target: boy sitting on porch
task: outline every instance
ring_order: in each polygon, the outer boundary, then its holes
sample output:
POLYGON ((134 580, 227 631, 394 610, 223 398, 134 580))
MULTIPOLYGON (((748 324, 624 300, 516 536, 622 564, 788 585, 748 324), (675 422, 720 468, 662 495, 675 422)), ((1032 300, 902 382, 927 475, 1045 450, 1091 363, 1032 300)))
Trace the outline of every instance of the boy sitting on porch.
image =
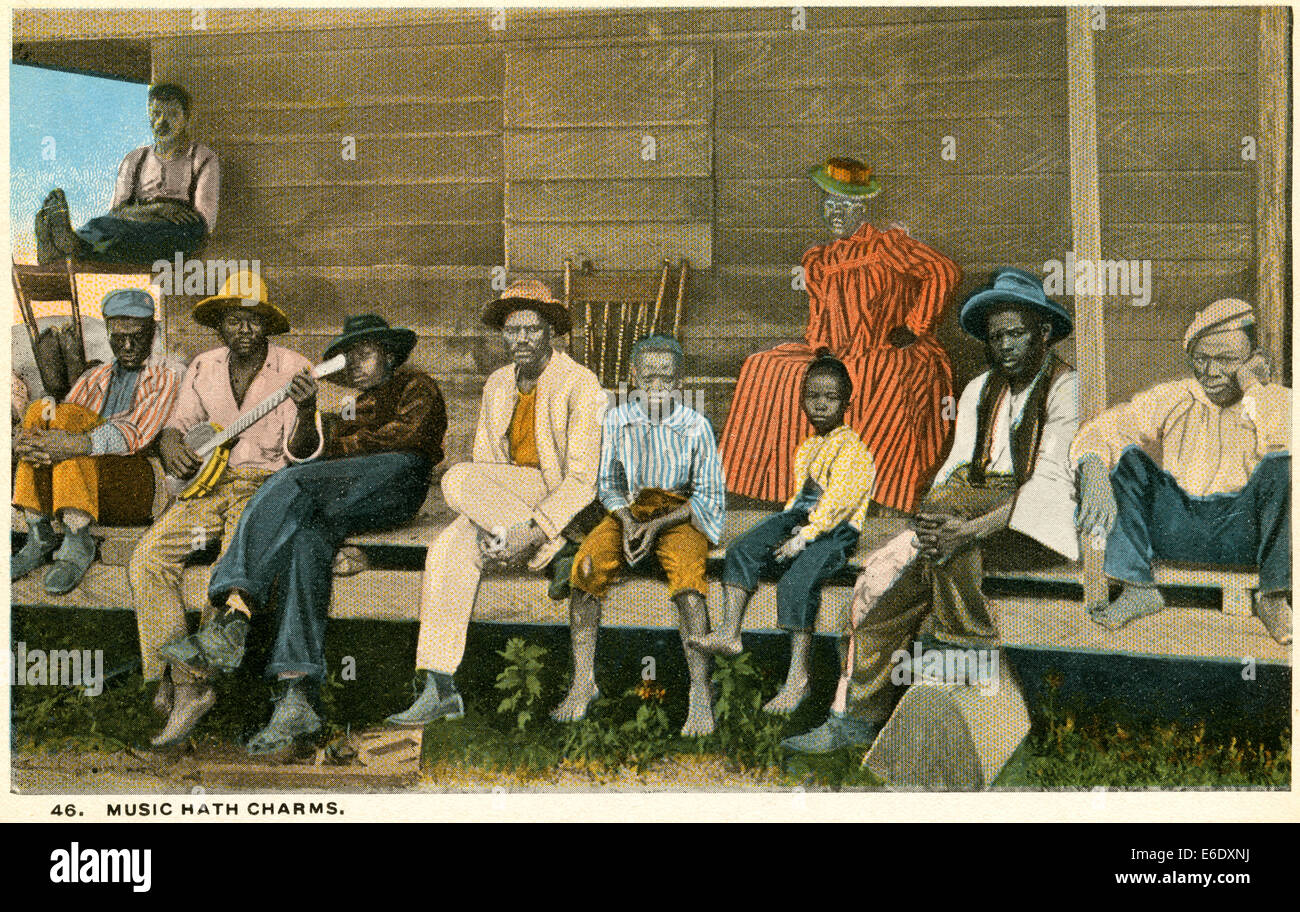
POLYGON ((725 615, 720 631, 691 641, 692 645, 706 653, 737 655, 742 649, 740 632, 745 609, 763 572, 780 572, 777 595, 779 625, 791 634, 790 667, 782 690, 762 708, 772 714, 792 713, 810 692, 810 646, 824 581, 844 568, 855 550, 874 486, 874 459, 857 433, 843 422, 853 394, 853 382, 843 361, 823 352, 809 364, 802 383, 801 405, 815 432, 798 447, 794 460, 794 491, 784 511, 757 525, 728 548, 724 572, 725 615))
MULTIPOLYGON (((706 418, 679 400, 684 354, 676 339, 653 335, 636 342, 630 355, 635 392, 628 402, 608 411, 603 419, 602 448, 596 493, 609 514, 584 540, 577 553, 571 575, 570 617, 574 670, 569 694, 551 715, 559 722, 583 719, 591 702, 600 694, 594 679, 594 658, 602 596, 627 567, 643 564, 653 551, 668 578, 672 600, 678 609, 682 641, 708 634, 705 564, 711 543, 719 542, 724 521, 725 482, 711 424, 706 418)), ((684 648, 690 675, 689 709, 682 735, 703 736, 714 731, 708 657, 693 649, 684 648)))

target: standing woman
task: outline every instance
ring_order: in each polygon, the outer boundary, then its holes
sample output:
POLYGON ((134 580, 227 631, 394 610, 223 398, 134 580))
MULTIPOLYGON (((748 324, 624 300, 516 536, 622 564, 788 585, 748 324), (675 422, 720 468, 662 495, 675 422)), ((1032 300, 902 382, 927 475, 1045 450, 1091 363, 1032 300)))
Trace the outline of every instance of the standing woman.
POLYGON ((893 510, 912 512, 919 487, 928 481, 942 454, 945 432, 943 401, 953 393, 951 361, 932 333, 961 275, 955 263, 896 227, 882 232, 866 221, 866 201, 878 193, 881 185, 866 166, 854 159, 832 158, 808 173, 823 191, 822 214, 835 240, 807 251, 802 261, 811 309, 804 342, 792 342, 749 356, 744 362, 722 436, 721 453, 730 492, 767 501, 784 499, 791 485, 795 448, 813 432, 800 407, 800 381, 813 352, 824 347, 844 362, 858 391, 846 420, 874 456, 877 474, 874 501, 893 510))

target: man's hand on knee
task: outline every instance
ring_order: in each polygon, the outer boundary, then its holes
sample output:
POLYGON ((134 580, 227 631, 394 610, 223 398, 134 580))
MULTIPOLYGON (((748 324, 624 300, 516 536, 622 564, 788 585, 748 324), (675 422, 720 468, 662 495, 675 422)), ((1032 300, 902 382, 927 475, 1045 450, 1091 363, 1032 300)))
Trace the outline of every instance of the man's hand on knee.
POLYGON ((1079 479, 1080 491, 1076 525, 1079 532, 1094 537, 1103 537, 1109 533, 1117 517, 1117 506, 1109 471, 1104 461, 1094 454, 1088 454, 1079 463, 1079 479))

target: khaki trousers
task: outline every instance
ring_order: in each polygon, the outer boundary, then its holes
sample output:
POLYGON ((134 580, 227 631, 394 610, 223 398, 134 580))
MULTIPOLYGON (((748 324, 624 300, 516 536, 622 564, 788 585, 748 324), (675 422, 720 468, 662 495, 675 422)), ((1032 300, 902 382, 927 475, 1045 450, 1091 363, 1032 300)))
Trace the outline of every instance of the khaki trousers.
MULTIPOLYGON (((163 514, 138 543, 130 559, 128 571, 139 631, 143 675, 146 681, 159 679, 165 664, 156 651, 162 646, 189 633, 181 584, 183 561, 192 551, 200 550, 216 537, 228 544, 245 505, 270 473, 258 471, 230 469, 209 496, 176 502, 163 514)), ((173 679, 178 682, 190 681, 195 676, 184 668, 173 667, 173 679)), ((204 605, 203 619, 207 620, 213 612, 211 605, 204 605)))
POLYGON ((441 483, 444 500, 459 516, 437 536, 428 549, 421 590, 416 669, 454 674, 463 658, 468 627, 484 563, 478 545, 479 530, 490 536, 501 534, 511 526, 528 520, 547 492, 539 469, 498 463, 461 463, 448 470, 441 483))
MULTIPOLYGON (((841 645, 848 682, 846 713, 864 720, 883 722, 889 717, 898 696, 897 686, 891 681, 895 651, 908 651, 919 633, 930 633, 940 641, 969 648, 996 648, 999 638, 997 626, 981 588, 985 558, 1000 564, 1010 555, 1019 563, 1035 563, 1050 559, 1048 550, 1017 532, 1007 530, 957 552, 940 565, 919 556, 904 568, 894 583, 873 605, 854 605, 851 616, 863 618, 841 645)), ((946 510, 969 518, 984 515, 1006 502, 1015 490, 1013 479, 991 475, 983 487, 972 486, 961 469, 940 488, 928 495, 920 510, 946 510)), ((855 589, 855 599, 860 598, 861 587, 855 589)))

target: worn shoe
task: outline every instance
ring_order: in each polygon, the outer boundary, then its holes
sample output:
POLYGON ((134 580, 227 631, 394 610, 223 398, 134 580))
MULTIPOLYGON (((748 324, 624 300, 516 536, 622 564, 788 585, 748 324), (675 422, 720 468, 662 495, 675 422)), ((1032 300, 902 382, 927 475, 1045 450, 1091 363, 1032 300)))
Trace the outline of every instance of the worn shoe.
POLYGON ((465 712, 463 697, 454 689, 454 685, 440 689, 433 673, 429 673, 423 690, 411 706, 405 711, 391 715, 386 720, 388 724, 403 727, 422 727, 436 720, 455 720, 463 718, 465 712))
POLYGON ((242 612, 228 611, 223 615, 202 626, 195 634, 196 643, 207 664, 216 669, 229 672, 238 668, 242 662, 249 625, 249 620, 242 612))
POLYGON ((1258 597, 1256 605, 1256 613, 1272 638, 1281 645, 1289 645, 1292 641, 1292 608, 1285 594, 1263 594, 1258 597))
POLYGON ((97 546, 87 527, 77 532, 68 532, 64 537, 62 545, 52 556, 53 564, 43 575, 43 584, 46 592, 53 595, 61 595, 69 593, 79 585, 95 558, 97 546))
POLYGON ((299 677, 280 683, 281 691, 274 698, 276 705, 269 723, 251 738, 246 747, 248 753, 253 756, 265 756, 293 748, 297 739, 321 730, 322 722, 312 705, 307 692, 308 688, 307 678, 299 677))
POLYGON ((791 751, 810 754, 829 754, 846 747, 868 748, 874 741, 881 727, 879 723, 856 720, 844 714, 832 711, 825 722, 819 727, 801 735, 793 736, 782 741, 782 747, 791 751))
POLYGON ((570 582, 573 564, 579 548, 578 544, 567 539, 548 565, 546 572, 549 578, 548 587, 548 595, 552 600, 559 601, 567 600, 571 593, 570 582))
POLYGON ((242 662, 249 625, 248 619, 239 611, 228 612, 203 624, 197 632, 160 647, 159 652, 166 660, 197 669, 214 669, 228 672, 236 670, 242 662))
POLYGON ((197 724, 215 704, 216 698, 215 690, 206 682, 178 684, 174 687, 173 705, 165 728, 150 741, 155 748, 162 748, 178 745, 186 741, 197 724))
POLYGON ((26 541, 22 548, 11 556, 11 581, 16 581, 49 562, 56 549, 56 537, 51 523, 47 520, 29 521, 29 528, 26 541))

